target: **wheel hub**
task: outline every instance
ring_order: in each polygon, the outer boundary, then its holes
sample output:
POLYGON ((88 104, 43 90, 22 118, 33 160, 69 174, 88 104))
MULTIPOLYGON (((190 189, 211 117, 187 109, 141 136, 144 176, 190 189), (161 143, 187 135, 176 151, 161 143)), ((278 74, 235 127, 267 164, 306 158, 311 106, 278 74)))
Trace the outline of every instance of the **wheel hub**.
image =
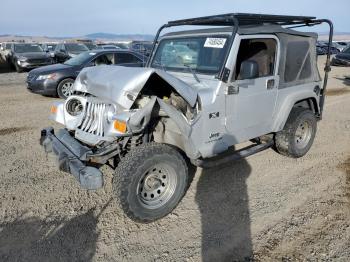
POLYGON ((176 187, 177 181, 175 170, 171 167, 162 163, 161 165, 156 165, 151 168, 145 173, 143 177, 140 181, 138 185, 138 197, 141 203, 149 208, 156 208, 166 203, 174 193, 176 187))
POLYGON ((146 179, 144 183, 144 188, 148 191, 152 191, 160 187, 161 185, 161 180, 156 176, 152 174, 152 175, 146 177, 146 179))
POLYGON ((295 140, 297 147, 302 148, 304 148, 308 143, 311 138, 312 132, 311 127, 308 121, 303 121, 305 122, 300 123, 296 131, 295 136, 295 140))

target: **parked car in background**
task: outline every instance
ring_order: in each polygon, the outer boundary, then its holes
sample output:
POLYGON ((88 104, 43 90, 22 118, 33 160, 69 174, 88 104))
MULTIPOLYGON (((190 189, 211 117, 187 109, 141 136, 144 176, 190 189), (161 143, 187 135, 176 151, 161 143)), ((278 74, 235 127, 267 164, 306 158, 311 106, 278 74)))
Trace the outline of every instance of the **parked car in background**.
MULTIPOLYGON (((317 42, 316 46, 319 51, 316 51, 318 52, 316 53, 321 55, 326 54, 327 54, 328 50, 328 44, 324 42, 317 42), (322 48, 323 50, 323 54, 322 53, 321 50, 322 48)), ((331 49, 331 54, 336 54, 340 53, 340 50, 333 45, 335 44, 332 44, 331 49)))
POLYGON ((142 67, 146 61, 145 57, 137 53, 129 51, 119 50, 93 50, 91 51, 84 52, 68 60, 62 64, 57 64, 43 67, 30 71, 27 78, 27 87, 32 92, 44 95, 54 96, 58 96, 62 98, 65 98, 72 94, 72 87, 75 79, 81 70, 86 67, 105 65, 120 65, 132 67, 142 67))
POLYGON ((116 44, 113 44, 121 49, 129 49, 129 48, 128 44, 124 43, 114 43, 116 44))
POLYGON ((71 58, 74 57, 79 54, 86 51, 89 51, 85 44, 81 43, 59 43, 56 47, 54 53, 54 58, 56 63, 62 63, 71 58))
POLYGON ((327 54, 327 50, 325 48, 318 46, 316 46, 316 49, 317 55, 323 55, 327 54))
POLYGON ((4 44, 3 42, 0 50, 0 54, 1 58, 4 62, 10 63, 11 46, 14 43, 7 43, 5 42, 4 44))
POLYGON ((332 59, 331 64, 331 65, 336 66, 350 66, 350 45, 349 47, 345 49, 340 53, 338 54, 332 59))
POLYGON ((161 63, 169 64, 172 63, 178 63, 184 65, 191 65, 196 63, 198 57, 197 52, 194 51, 187 46, 186 45, 178 44, 170 44, 164 47, 164 55, 163 55, 161 63))
POLYGON ((114 45, 102 45, 99 47, 106 50, 107 49, 122 49, 114 45))
POLYGON ((335 41, 337 42, 333 42, 333 46, 335 47, 341 51, 342 51, 348 47, 350 46, 350 42, 340 41, 335 41))
POLYGON ((15 43, 11 45, 10 58, 10 64, 15 68, 17 72, 21 72, 27 69, 33 69, 33 68, 51 64, 53 63, 53 61, 49 54, 46 53, 38 44, 28 43, 15 43))
POLYGON ((54 58, 54 51, 57 45, 57 43, 45 43, 41 44, 42 49, 46 52, 49 53, 52 58, 54 58))
POLYGON ((94 43, 93 40, 89 39, 79 39, 75 40, 76 42, 77 43, 81 43, 85 45, 89 50, 94 50, 99 49, 99 46, 94 43))
POLYGON ((83 44, 90 50, 94 50, 99 49, 101 48, 97 45, 91 42, 87 42, 83 44))
POLYGON ((142 55, 149 56, 153 46, 153 43, 148 41, 133 41, 131 44, 130 48, 131 50, 142 54, 142 55))

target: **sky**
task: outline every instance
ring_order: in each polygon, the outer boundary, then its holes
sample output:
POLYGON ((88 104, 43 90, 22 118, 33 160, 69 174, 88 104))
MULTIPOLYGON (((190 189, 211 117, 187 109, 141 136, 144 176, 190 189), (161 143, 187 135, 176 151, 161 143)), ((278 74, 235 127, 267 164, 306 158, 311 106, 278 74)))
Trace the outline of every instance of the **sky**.
MULTIPOLYGON (((37 0, 1 0, 0 7, 0 34, 10 34, 40 36, 82 36, 87 34, 99 32, 121 34, 154 34, 160 25, 172 20, 225 13, 241 12, 295 15, 305 15, 331 19, 334 23, 336 32, 350 32, 350 0, 292 0, 288 1, 278 0, 175 0, 168 1, 164 0, 149 0, 145 1, 137 0, 95 0, 91 1, 85 0, 61 0, 57 1, 37 0)), ((327 32, 327 27, 320 27, 317 32, 327 32)))

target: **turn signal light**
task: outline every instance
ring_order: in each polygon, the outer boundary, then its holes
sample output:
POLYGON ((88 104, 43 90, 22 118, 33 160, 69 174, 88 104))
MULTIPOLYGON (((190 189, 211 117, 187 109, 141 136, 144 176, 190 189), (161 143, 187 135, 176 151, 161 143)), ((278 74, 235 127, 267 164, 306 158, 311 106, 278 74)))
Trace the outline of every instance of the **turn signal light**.
POLYGON ((126 133, 127 127, 126 122, 118 121, 120 120, 115 120, 114 122, 114 126, 115 130, 116 130, 122 133, 126 133))
POLYGON ((53 105, 52 105, 50 109, 50 111, 52 114, 56 114, 57 112, 57 106, 53 105))

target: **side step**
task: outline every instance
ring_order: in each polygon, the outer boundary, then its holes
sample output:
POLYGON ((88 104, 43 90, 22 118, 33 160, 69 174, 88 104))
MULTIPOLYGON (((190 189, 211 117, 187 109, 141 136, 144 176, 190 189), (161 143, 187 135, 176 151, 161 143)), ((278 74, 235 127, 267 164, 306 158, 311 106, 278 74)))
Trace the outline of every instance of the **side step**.
POLYGON ((211 168, 215 167, 220 166, 229 162, 236 161, 249 156, 270 148, 274 143, 273 139, 269 140, 270 141, 249 146, 236 151, 229 155, 223 156, 222 157, 218 156, 212 158, 204 159, 194 159, 190 162, 196 166, 204 168, 211 168))

